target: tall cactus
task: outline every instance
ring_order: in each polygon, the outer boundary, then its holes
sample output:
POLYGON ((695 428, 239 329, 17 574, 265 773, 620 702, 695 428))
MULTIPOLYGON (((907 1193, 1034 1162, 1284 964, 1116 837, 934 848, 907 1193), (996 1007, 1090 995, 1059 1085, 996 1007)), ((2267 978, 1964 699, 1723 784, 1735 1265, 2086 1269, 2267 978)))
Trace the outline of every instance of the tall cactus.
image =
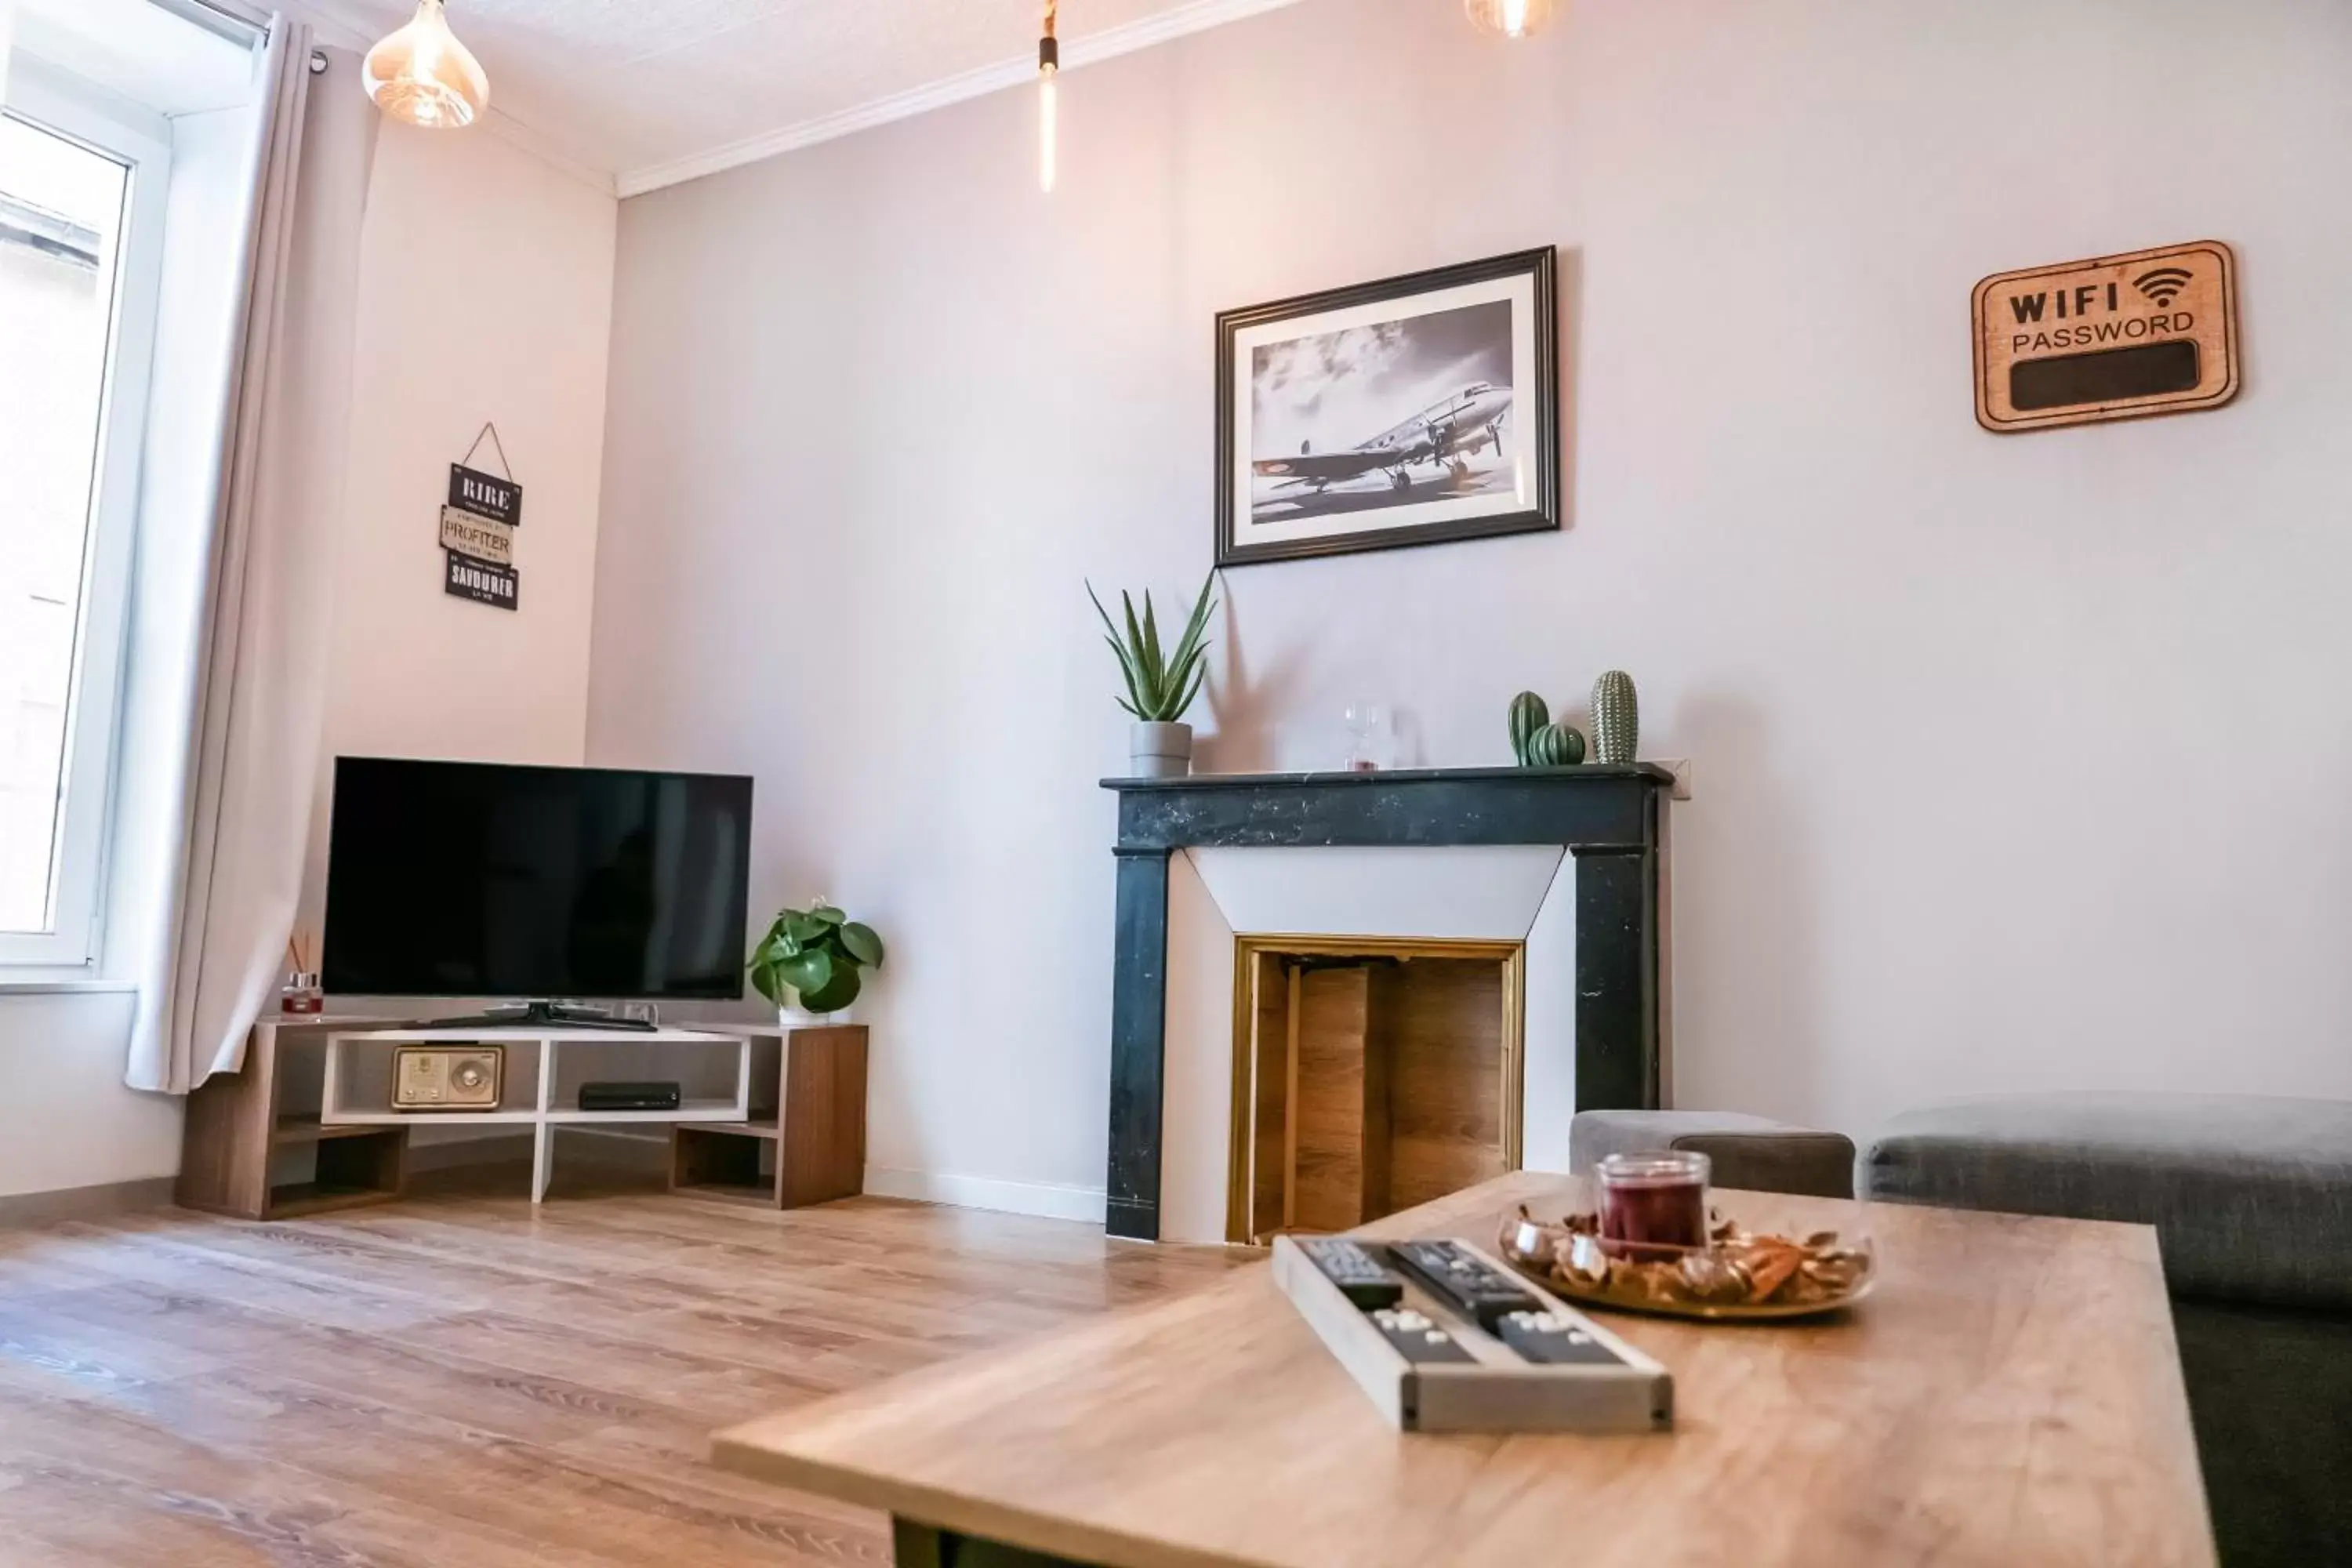
POLYGON ((1594 744, 1597 761, 1603 763, 1630 763, 1635 760, 1639 733, 1638 700, 1632 677, 1621 670, 1609 670, 1597 679, 1591 699, 1594 744))
POLYGON ((1523 691, 1512 700, 1508 713, 1508 731, 1514 755, 1520 767, 1535 765, 1531 756, 1530 744, 1534 736, 1549 722, 1548 705, 1540 696, 1531 691, 1523 691))

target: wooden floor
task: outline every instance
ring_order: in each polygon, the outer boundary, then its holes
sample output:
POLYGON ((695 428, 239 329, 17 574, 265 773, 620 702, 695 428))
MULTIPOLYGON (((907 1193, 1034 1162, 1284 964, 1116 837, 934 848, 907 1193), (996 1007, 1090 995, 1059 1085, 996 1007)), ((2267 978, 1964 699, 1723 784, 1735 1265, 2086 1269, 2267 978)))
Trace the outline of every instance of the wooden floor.
POLYGON ((713 1428, 1204 1282, 1244 1255, 1106 1242, 1098 1227, 865 1199, 788 1215, 716 1200, 638 1193, 551 1202, 537 1215, 522 1198, 455 1193, 329 1218, 261 1226, 173 1213, 0 1233, 0 1562, 11 1568, 52 1564, 394 1564, 452 1568, 632 1564, 888 1563, 882 1519, 719 1473, 703 1458, 713 1428))

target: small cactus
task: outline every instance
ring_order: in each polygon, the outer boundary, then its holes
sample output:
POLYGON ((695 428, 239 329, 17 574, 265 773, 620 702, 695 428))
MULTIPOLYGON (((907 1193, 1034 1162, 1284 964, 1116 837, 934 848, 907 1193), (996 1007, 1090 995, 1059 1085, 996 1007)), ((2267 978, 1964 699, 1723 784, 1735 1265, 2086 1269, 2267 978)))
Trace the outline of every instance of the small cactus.
POLYGON ((1530 691, 1523 691, 1512 700, 1508 712, 1508 729, 1511 746, 1517 763, 1522 767, 1534 765, 1530 750, 1531 739, 1550 721, 1548 707, 1541 696, 1530 691))
POLYGON ((1529 765, 1547 768, 1575 766, 1582 763, 1585 755, 1585 742, 1580 732, 1570 726, 1552 722, 1539 730, 1531 737, 1528 749, 1529 765))
POLYGON ((1630 763, 1635 760, 1639 735, 1639 719, 1636 691, 1631 677, 1620 669, 1604 672, 1594 684, 1591 700, 1594 747, 1598 762, 1604 763, 1630 763))

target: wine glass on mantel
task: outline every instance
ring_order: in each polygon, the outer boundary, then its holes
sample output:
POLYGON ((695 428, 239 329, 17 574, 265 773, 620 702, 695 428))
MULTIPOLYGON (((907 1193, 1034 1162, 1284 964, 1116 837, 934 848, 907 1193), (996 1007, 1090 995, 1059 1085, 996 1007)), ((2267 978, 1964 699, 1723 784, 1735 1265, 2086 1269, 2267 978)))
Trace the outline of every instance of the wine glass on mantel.
POLYGON ((1386 704, 1360 701, 1349 704, 1343 716, 1349 741, 1345 769, 1353 773, 1373 773, 1391 769, 1395 765, 1396 729, 1393 712, 1386 704))

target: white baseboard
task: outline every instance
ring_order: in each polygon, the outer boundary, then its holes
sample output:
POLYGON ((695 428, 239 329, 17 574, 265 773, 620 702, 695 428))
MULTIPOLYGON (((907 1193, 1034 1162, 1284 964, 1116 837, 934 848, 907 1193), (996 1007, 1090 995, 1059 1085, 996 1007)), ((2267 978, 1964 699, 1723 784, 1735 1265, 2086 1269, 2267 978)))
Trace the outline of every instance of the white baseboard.
POLYGON ((1105 1194, 1102 1190, 867 1166, 863 1188, 867 1194, 963 1207, 1100 1224, 1105 1220, 1105 1194))
POLYGON ((0 1196, 0 1226, 35 1226, 69 1221, 100 1219, 168 1206, 173 1201, 175 1178, 166 1176, 27 1194, 0 1196))

